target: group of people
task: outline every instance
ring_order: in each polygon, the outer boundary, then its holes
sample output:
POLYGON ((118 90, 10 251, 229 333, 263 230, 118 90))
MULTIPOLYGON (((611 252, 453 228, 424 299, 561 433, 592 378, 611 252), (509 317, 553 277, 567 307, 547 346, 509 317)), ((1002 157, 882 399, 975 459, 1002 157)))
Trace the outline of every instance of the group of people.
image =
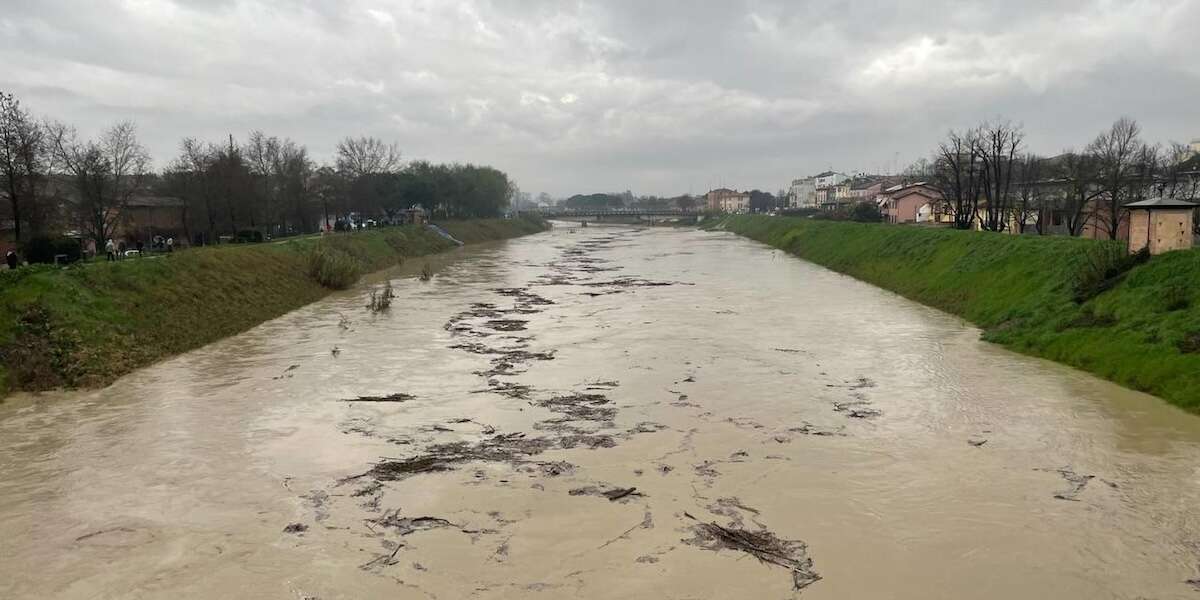
MULTIPOLYGON (((129 249, 124 240, 116 243, 111 238, 106 241, 105 245, 106 261, 115 261, 126 254, 129 249)), ((153 244, 155 248, 161 249, 167 252, 173 252, 174 248, 175 242, 173 237, 162 238, 161 236, 156 236, 153 244)), ((135 244, 135 249, 139 256, 145 251, 145 244, 139 239, 135 244)))

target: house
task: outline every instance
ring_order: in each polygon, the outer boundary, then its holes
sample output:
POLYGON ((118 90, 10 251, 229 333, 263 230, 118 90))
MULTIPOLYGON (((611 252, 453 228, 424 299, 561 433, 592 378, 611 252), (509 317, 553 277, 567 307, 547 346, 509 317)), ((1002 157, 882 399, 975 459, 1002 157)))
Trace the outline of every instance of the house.
POLYGON ((1147 247, 1152 255, 1166 252, 1192 248, 1194 240, 1193 225, 1194 213, 1200 205, 1190 202, 1159 197, 1154 199, 1131 203, 1125 206, 1129 213, 1128 224, 1128 246, 1130 253, 1135 253, 1147 247))
POLYGON ((747 192, 739 192, 726 188, 721 188, 712 190, 705 195, 707 209, 714 212, 737 213, 742 213, 749 212, 750 206, 750 194, 747 192))
POLYGON ((117 210, 116 223, 113 238, 119 240, 123 239, 131 243, 138 241, 148 243, 156 236, 175 238, 182 241, 186 238, 183 225, 186 208, 185 200, 175 197, 143 193, 133 195, 126 203, 117 210))
POLYGON ((940 208, 943 202, 943 197, 940 192, 925 182, 919 182, 893 186, 884 191, 881 196, 881 208, 886 222, 895 224, 906 223, 934 223, 940 221, 940 208))
POLYGON ((813 176, 801 179, 793 180, 789 192, 789 207, 798 209, 809 208, 815 208, 818 206, 816 198, 816 180, 813 176))

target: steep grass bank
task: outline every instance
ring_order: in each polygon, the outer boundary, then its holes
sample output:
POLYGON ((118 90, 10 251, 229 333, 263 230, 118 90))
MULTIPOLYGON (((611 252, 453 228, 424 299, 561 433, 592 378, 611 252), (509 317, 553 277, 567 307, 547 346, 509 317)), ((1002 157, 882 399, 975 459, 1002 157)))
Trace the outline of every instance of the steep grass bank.
MULTIPOLYGON (((393 266, 407 258, 449 250, 454 244, 423 227, 405 226, 357 233, 305 237, 275 243, 208 247, 177 252, 162 258, 131 259, 115 263, 95 263, 64 269, 33 267, 0 272, 0 392, 103 385, 135 369, 247 329, 325 296, 332 289, 351 286, 361 274, 393 266)), ((515 237, 545 230, 545 223, 533 219, 507 220, 451 221, 439 224, 458 240, 470 243, 515 237)))
POLYGON ((805 259, 970 320, 985 330, 984 338, 1030 355, 1043 357, 1082 369, 1137 390, 1148 392, 1191 411, 1200 411, 1200 250, 1171 253, 1154 258, 1104 283, 1093 297, 1077 302, 1076 284, 1097 256, 1113 251, 1112 243, 1061 237, 1038 237, 897 226, 814 221, 800 218, 738 216, 707 224, 709 228, 720 227, 787 251, 805 259))

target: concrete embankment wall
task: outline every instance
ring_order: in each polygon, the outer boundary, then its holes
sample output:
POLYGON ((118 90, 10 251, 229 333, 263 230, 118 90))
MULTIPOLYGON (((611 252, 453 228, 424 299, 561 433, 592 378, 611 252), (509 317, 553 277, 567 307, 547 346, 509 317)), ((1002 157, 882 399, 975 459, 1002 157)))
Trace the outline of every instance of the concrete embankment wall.
MULTIPOLYGON (((394 266, 405 258, 434 254, 456 245, 426 227, 406 226, 360 232, 315 236, 251 245, 228 245, 186 250, 159 257, 77 265, 66 269, 32 267, 0 272, 0 397, 11 391, 100 386, 143 366, 245 330, 321 298, 334 288, 350 286, 361 274, 394 266)), ((545 230, 546 223, 537 219, 442 221, 438 223, 456 239, 469 244, 520 236, 545 230)))
POLYGON ((1122 263, 1124 254, 1117 243, 1061 237, 1025 236, 916 227, 820 221, 801 218, 737 216, 710 223, 707 228, 723 229, 766 243, 810 261, 969 320, 984 330, 984 338, 1016 351, 1064 363, 1137 390, 1148 392, 1192 411, 1200 411, 1200 250, 1168 253, 1141 263, 1122 263))

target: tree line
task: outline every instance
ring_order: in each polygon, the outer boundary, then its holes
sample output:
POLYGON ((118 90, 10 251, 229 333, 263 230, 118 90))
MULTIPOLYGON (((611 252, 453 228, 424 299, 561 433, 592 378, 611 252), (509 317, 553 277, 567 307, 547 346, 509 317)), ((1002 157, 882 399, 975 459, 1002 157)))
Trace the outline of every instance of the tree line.
POLYGON ((301 142, 254 131, 240 141, 231 136, 216 142, 184 137, 178 152, 161 171, 155 171, 149 151, 138 140, 136 125, 131 121, 118 122, 91 139, 80 136, 75 128, 56 120, 35 118, 13 94, 0 92, 0 191, 4 195, 17 244, 38 236, 55 236, 71 229, 100 247, 117 233, 124 211, 137 196, 165 198, 180 205, 181 221, 178 226, 190 240, 208 241, 249 231, 268 236, 313 232, 335 222, 396 219, 404 209, 420 205, 439 218, 497 217, 505 211, 518 187, 504 172, 488 166, 402 161, 398 145, 368 136, 343 138, 337 145, 333 164, 319 164, 301 142))
POLYGON ((945 212, 953 217, 953 225, 963 230, 978 226, 985 230, 1048 233, 1056 226, 1069 235, 1079 236, 1088 224, 1111 239, 1117 239, 1130 203, 1161 197, 1189 201, 1200 199, 1200 159, 1186 144, 1152 144, 1143 140, 1140 125, 1131 118, 1120 118, 1080 150, 1068 149, 1051 158, 1028 151, 1022 126, 1001 119, 960 131, 950 131, 931 158, 918 161, 905 172, 908 180, 923 180, 942 193, 945 212))

